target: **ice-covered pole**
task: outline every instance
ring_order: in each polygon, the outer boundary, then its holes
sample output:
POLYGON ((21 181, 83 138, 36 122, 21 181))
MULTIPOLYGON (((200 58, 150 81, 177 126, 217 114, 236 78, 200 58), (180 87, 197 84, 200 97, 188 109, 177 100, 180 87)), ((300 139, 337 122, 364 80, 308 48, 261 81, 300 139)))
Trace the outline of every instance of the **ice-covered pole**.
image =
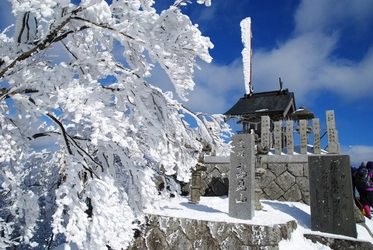
POLYGON ((251 23, 251 19, 252 18, 248 17, 241 21, 240 26, 241 26, 242 40, 244 47, 242 51, 243 61, 243 68, 245 87, 246 94, 249 95, 253 93, 252 82, 252 53, 251 42, 252 38, 251 23))

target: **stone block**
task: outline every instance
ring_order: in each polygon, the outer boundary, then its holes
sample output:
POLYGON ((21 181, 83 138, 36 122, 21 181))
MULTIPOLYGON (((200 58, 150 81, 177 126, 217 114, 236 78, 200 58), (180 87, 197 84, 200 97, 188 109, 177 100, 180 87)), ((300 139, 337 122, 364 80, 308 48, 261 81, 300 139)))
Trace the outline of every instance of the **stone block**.
MULTIPOLYGON (((177 222, 176 220, 175 222, 178 227, 180 224, 180 227, 188 237, 188 238, 193 239, 191 240, 197 239, 203 234, 204 234, 209 231, 208 225, 208 221, 198 220, 183 218, 178 218, 177 222)), ((160 218, 162 218, 162 220, 167 220, 168 217, 165 216, 160 218)))
POLYGON ((311 207, 311 229, 317 231, 335 234, 339 234, 356 238, 357 234, 355 222, 351 175, 350 160, 348 155, 323 155, 311 156, 308 157, 311 207))
POLYGON ((268 164, 268 169, 275 174, 276 178, 277 177, 287 170, 287 163, 270 163, 272 164, 268 164))
POLYGON ((227 174, 228 173, 230 168, 230 164, 216 164, 216 166, 219 170, 222 175, 225 174, 227 174))
POLYGON ((302 194, 298 185, 295 184, 283 195, 286 201, 289 201, 298 202, 302 200, 302 194))
POLYGON ((267 187, 268 185, 276 179, 276 177, 271 171, 267 170, 263 175, 260 182, 260 187, 263 188, 267 187))
POLYGON ((307 177, 296 177, 296 182, 300 189, 302 193, 307 192, 309 192, 309 181, 307 177))
POLYGON ((193 249, 193 247, 190 241, 184 233, 179 229, 175 231, 173 231, 167 235, 166 239, 171 250, 172 249, 193 249))
POLYGON ((289 163, 288 166, 288 170, 293 176, 298 177, 304 176, 304 172, 303 165, 302 163, 294 164, 293 163, 289 163))
POLYGON ((220 243, 221 248, 216 248, 219 249, 237 249, 237 246, 241 246, 242 244, 237 237, 232 234, 230 234, 220 243))
MULTIPOLYGON (((203 234, 199 236, 198 239, 194 240, 193 244, 193 248, 190 249, 200 249, 213 250, 220 249, 219 247, 219 243, 207 233, 203 234)), ((189 248, 176 247, 178 248, 173 248, 176 249, 187 249, 189 248)))
POLYGON ((280 197, 276 200, 283 202, 287 201, 286 200, 283 196, 280 197))
POLYGON ((288 172, 285 172, 279 176, 275 181, 283 191, 287 191, 288 189, 294 185, 295 181, 295 177, 288 172))
POLYGON ((178 222, 178 219, 176 218, 170 217, 166 217, 161 220, 158 221, 159 228, 165 233, 167 233, 168 230, 174 231, 178 230, 178 226, 179 226, 177 222, 178 222))
POLYGON ((270 197, 263 191, 260 196, 260 200, 270 200, 270 197))
POLYGON ((145 239, 146 241, 147 248, 157 250, 171 250, 171 249, 167 243, 165 235, 156 227, 154 228, 152 228, 148 233, 145 239))
POLYGON ((211 236, 219 242, 223 242, 226 237, 230 231, 231 229, 227 223, 217 222, 208 222, 207 226, 208 226, 211 236))
POLYGON ((221 177, 221 175, 220 171, 216 168, 214 168, 212 172, 210 172, 208 177, 211 178, 215 178, 213 177, 217 178, 221 177))
POLYGON ((205 171, 201 171, 204 177, 205 176, 209 176, 211 172, 215 169, 215 164, 205 164, 206 168, 206 169, 205 171))
POLYGON ((274 182, 271 182, 267 187, 263 189, 263 192, 267 194, 271 201, 272 200, 276 200, 284 194, 284 193, 280 187, 274 182))
POLYGON ((228 178, 220 178, 214 177, 211 180, 210 184, 209 182, 209 187, 212 192, 213 193, 207 196, 221 196, 228 195, 228 191, 229 187, 228 178))

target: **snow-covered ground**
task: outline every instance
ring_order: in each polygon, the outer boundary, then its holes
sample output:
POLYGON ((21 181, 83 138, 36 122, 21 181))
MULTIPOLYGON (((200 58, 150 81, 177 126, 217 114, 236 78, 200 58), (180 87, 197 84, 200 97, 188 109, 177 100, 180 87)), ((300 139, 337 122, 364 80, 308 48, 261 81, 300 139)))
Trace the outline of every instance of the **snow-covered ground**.
MULTIPOLYGON (((333 235, 319 232, 311 231, 311 227, 310 206, 296 202, 262 201, 263 211, 255 211, 255 216, 250 220, 242 220, 230 217, 228 214, 228 197, 224 197, 201 197, 199 204, 190 204, 188 198, 172 198, 168 200, 162 200, 158 205, 158 209, 150 208, 145 211, 147 213, 167 216, 205 220, 236 223, 241 223, 265 225, 270 225, 282 223, 295 219, 298 225, 297 229, 292 234, 291 240, 282 240, 279 245, 280 249, 299 249, 299 246, 302 246, 302 250, 313 249, 331 249, 319 243, 313 243, 303 237, 303 234, 308 233, 347 239, 355 239, 340 235, 333 235)), ((358 234, 357 240, 368 241, 373 243, 373 239, 365 228, 360 225, 356 225, 358 234)), ((373 232, 373 221, 366 219, 366 226, 373 232)))

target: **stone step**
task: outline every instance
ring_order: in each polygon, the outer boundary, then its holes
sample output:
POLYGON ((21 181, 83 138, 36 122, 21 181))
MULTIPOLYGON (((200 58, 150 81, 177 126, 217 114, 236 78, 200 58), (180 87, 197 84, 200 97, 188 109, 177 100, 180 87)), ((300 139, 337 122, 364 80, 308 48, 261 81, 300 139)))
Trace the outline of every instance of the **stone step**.
POLYGON ((365 250, 369 250, 373 249, 373 244, 369 242, 350 239, 344 238, 337 238, 324 236, 313 234, 304 234, 304 237, 310 240, 315 243, 318 242, 331 248, 332 249, 338 250, 343 249, 352 249, 365 250))
POLYGON ((139 233, 134 243, 128 250, 141 249, 158 249, 162 250, 175 249, 191 250, 196 249, 255 249, 278 250, 278 243, 282 240, 290 239, 293 231, 297 228, 297 224, 295 220, 291 220, 285 223, 270 225, 255 225, 240 223, 234 223, 207 221, 184 218, 180 218, 156 215, 147 215, 147 223, 145 228, 139 233))

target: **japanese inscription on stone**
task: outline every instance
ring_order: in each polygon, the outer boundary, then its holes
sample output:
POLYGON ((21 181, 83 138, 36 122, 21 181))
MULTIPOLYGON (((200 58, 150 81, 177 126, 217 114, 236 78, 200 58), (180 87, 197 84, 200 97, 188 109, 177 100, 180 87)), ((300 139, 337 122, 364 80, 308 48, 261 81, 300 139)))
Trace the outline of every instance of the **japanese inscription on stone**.
POLYGON ((310 191, 311 213, 311 230, 335 234, 339 234, 356 238, 357 234, 354 213, 354 208, 351 177, 350 160, 348 155, 320 155, 316 156, 309 156, 308 159, 309 173, 310 191))
POLYGON ((293 155, 294 151, 294 136, 293 132, 294 128, 293 121, 289 120, 287 121, 286 122, 286 142, 287 154, 289 155, 293 155))
POLYGON ((278 121, 274 122, 274 140, 275 154, 277 155, 281 155, 282 149, 282 133, 281 129, 282 121, 278 121))
POLYGON ((229 185, 229 216, 241 219, 250 219, 254 216, 255 200, 255 191, 254 180, 255 182, 254 148, 255 144, 254 135, 250 134, 240 134, 232 136, 232 141, 233 151, 230 156, 231 162, 229 185))
POLYGON ((270 120, 269 116, 262 116, 261 119, 261 142, 262 148, 266 148, 264 147, 270 148, 270 120))
POLYGON ((307 121, 305 120, 301 120, 299 121, 300 133, 300 153, 303 154, 307 154, 308 139, 307 128, 307 121))
POLYGON ((328 142, 328 152, 331 154, 339 154, 340 149, 339 151, 338 134, 336 128, 334 114, 334 110, 327 110, 326 113, 327 124, 328 142))
POLYGON ((314 141, 314 147, 313 145, 314 150, 314 154, 321 154, 321 149, 320 132, 320 123, 319 118, 314 118, 312 121, 313 125, 314 141))

